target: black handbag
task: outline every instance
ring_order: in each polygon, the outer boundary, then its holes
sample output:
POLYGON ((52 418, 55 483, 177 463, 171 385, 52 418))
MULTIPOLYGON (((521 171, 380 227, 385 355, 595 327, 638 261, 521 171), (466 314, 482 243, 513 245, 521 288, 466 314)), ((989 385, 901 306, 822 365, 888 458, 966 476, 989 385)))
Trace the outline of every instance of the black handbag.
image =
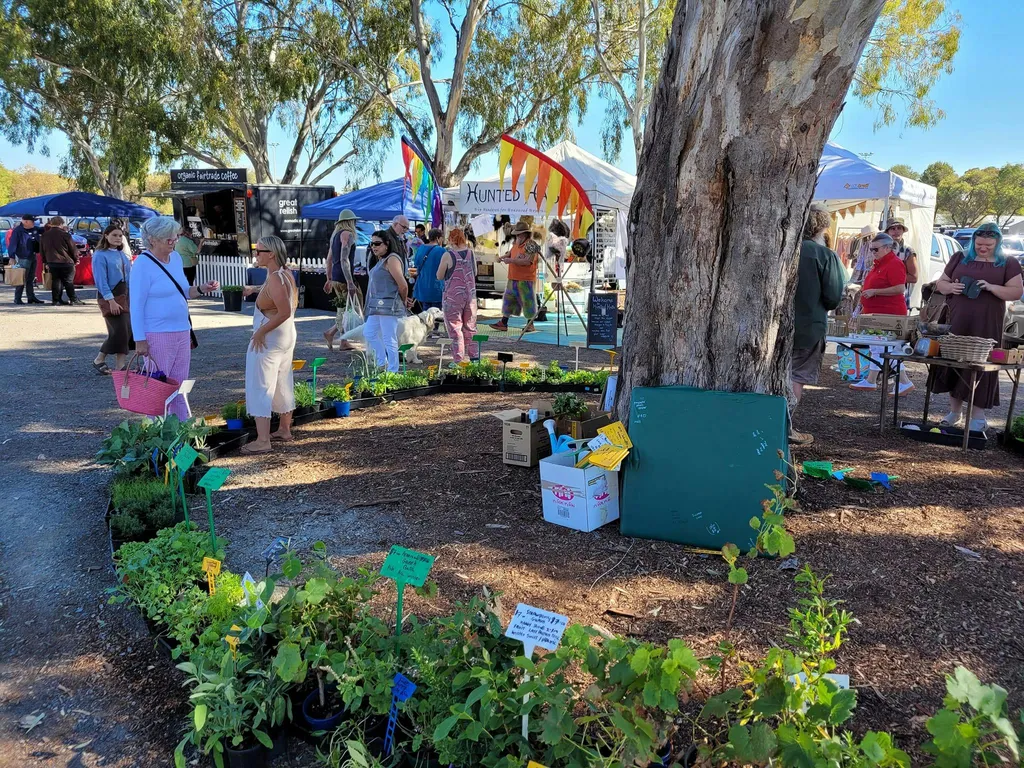
MULTIPOLYGON (((187 306, 188 297, 182 289, 180 285, 170 274, 160 261, 155 258, 148 250, 145 254, 150 260, 160 268, 172 283, 185 300, 187 306)), ((196 349, 199 345, 198 341, 193 329, 190 313, 188 314, 190 329, 190 349, 196 349)))

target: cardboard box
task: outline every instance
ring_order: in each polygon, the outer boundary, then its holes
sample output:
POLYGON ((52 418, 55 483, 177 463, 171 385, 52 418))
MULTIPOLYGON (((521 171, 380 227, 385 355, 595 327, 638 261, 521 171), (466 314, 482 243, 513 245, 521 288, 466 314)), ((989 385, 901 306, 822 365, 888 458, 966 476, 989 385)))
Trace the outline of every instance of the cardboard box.
POLYGON ((532 409, 537 409, 539 416, 538 422, 528 423, 528 411, 513 409, 492 414, 501 420, 503 429, 502 448, 503 463, 514 466, 529 467, 537 466, 541 459, 551 454, 551 445, 549 436, 542 422, 545 418, 550 416, 553 405, 552 400, 537 400, 530 404, 532 409))
POLYGON ((613 422, 609 413, 589 413, 586 419, 578 421, 563 419, 558 419, 556 423, 556 432, 560 435, 568 435, 573 439, 589 439, 597 436, 597 430, 613 422))
POLYGON ((882 331, 894 334, 896 338, 908 339, 913 330, 917 328, 919 318, 918 314, 908 315, 862 314, 856 318, 855 324, 857 332, 874 331, 882 331))
POLYGON ((579 470, 574 466, 575 458, 571 451, 549 456, 540 461, 543 515, 545 521, 585 532, 589 532, 619 518, 619 477, 617 472, 608 471, 592 465, 579 470))

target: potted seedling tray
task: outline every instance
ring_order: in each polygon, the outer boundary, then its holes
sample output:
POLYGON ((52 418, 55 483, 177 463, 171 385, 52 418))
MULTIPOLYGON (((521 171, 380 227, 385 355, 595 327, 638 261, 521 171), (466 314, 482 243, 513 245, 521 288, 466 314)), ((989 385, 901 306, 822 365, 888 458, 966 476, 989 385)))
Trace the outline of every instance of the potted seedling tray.
POLYGON ((296 408, 293 414, 293 425, 299 426, 321 420, 327 418, 334 418, 336 413, 332 402, 319 401, 313 406, 305 406, 301 408, 296 408))
POLYGON ((441 393, 445 390, 439 385, 418 387, 385 393, 384 398, 397 401, 441 393))
MULTIPOLYGON (((928 424, 923 427, 919 424, 912 422, 901 422, 900 427, 901 435, 917 441, 962 448, 964 429, 936 424, 928 424), (937 428, 938 432, 932 431, 937 428)), ((968 448, 978 450, 985 450, 989 442, 986 433, 971 430, 968 440, 968 448)))
POLYGON ((207 448, 200 452, 210 461, 220 457, 234 453, 247 443, 249 439, 249 433, 245 429, 237 431, 222 429, 207 437, 207 448))

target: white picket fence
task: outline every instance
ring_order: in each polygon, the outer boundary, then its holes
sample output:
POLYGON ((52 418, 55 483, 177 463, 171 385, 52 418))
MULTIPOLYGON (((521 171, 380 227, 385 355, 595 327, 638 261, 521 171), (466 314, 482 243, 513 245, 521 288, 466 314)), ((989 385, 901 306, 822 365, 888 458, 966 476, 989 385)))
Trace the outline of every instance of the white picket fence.
MULTIPOLYGON (((197 269, 197 281, 200 285, 216 279, 221 285, 234 285, 245 286, 246 270, 256 265, 251 257, 222 255, 200 254, 198 258, 197 269)), ((222 297, 222 292, 218 290, 210 293, 211 296, 222 297)))

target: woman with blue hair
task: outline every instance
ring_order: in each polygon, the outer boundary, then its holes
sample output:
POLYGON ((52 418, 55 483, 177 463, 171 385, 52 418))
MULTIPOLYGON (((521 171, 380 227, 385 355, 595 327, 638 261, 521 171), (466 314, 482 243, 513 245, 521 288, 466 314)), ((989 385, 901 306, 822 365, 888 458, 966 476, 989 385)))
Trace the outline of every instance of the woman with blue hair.
MULTIPOLYGON (((1024 293, 1021 264, 1014 258, 1006 258, 1001 249, 1002 234, 996 224, 986 223, 976 229, 967 253, 958 253, 950 260, 937 284, 937 290, 947 297, 946 302, 950 309, 951 334, 991 338, 1000 346, 1002 342, 1006 302, 1018 301, 1024 293)), ((950 393, 950 411, 942 420, 943 425, 954 426, 961 422, 964 403, 970 396, 969 386, 957 368, 937 369, 931 389, 935 394, 950 393)), ((976 389, 972 411, 968 416, 970 430, 981 431, 987 427, 986 410, 999 404, 999 384, 998 371, 980 375, 976 389)))

